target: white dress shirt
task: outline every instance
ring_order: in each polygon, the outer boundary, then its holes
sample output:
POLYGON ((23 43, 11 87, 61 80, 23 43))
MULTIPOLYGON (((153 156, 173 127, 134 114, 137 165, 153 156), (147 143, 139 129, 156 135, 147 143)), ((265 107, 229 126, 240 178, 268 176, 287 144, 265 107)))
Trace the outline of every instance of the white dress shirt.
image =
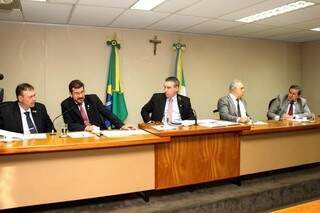
MULTIPOLYGON (((172 104, 173 108, 172 115, 172 121, 173 123, 177 122, 181 122, 181 117, 178 105, 177 99, 177 95, 176 94, 173 98, 172 96, 172 104)), ((164 114, 162 121, 163 123, 167 123, 168 113, 169 98, 167 98, 165 107, 164 114)))
POLYGON ((23 128, 23 133, 26 134, 30 134, 30 132, 26 117, 27 116, 23 113, 28 112, 29 112, 30 116, 31 119, 36 129, 36 125, 35 125, 31 111, 30 107, 28 110, 24 110, 20 105, 21 104, 18 104, 20 109, 21 116, 23 128))
MULTIPOLYGON (((240 100, 242 99, 239 99, 239 103, 240 109, 241 117, 247 117, 247 115, 245 107, 242 101, 240 100)), ((237 113, 237 97, 230 93, 229 95, 231 98, 235 106, 236 110, 237 113)), ((240 116, 237 120, 238 123, 240 119, 240 116)))

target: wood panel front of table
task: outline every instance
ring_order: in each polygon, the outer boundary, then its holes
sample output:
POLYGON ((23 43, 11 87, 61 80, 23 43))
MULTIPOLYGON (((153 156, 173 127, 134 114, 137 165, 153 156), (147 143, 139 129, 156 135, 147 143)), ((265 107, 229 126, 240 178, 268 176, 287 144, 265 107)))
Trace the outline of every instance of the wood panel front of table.
POLYGON ((116 138, 97 137, 80 139, 64 138, 60 138, 57 136, 49 136, 44 140, 29 140, 6 143, 0 142, 0 210, 18 207, 59 202, 97 197, 149 190, 154 189, 155 182, 154 169, 154 144, 169 142, 169 137, 160 137, 150 134, 145 135, 140 135, 116 138))
POLYGON ((212 128, 208 128, 199 126, 181 127, 175 130, 165 131, 158 131, 151 127, 151 125, 141 124, 140 127, 156 135, 165 137, 170 136, 172 142, 164 144, 159 144, 155 145, 155 163, 156 189, 162 189, 205 182, 230 178, 239 176, 240 166, 240 131, 251 128, 249 126, 243 125, 239 125, 226 127, 212 128))
POLYGON ((268 171, 302 165, 320 162, 320 119, 318 118, 313 122, 307 121, 303 122, 287 121, 269 121, 264 125, 257 125, 248 130, 243 131, 241 138, 241 150, 240 175, 246 175, 255 173, 268 171))

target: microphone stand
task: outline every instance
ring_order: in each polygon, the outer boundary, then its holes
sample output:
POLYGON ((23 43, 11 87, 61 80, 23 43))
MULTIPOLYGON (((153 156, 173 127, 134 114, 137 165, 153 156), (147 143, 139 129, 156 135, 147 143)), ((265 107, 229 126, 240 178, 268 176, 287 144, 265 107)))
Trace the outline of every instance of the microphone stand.
POLYGON ((193 108, 192 110, 194 115, 194 119, 195 121, 194 126, 198 126, 197 118, 197 114, 195 110, 193 108))
POLYGON ((58 118, 62 116, 66 113, 71 111, 71 110, 77 106, 77 104, 76 104, 70 108, 69 109, 65 111, 61 114, 55 117, 52 122, 52 129, 50 135, 56 135, 55 128, 54 127, 54 123, 58 118))

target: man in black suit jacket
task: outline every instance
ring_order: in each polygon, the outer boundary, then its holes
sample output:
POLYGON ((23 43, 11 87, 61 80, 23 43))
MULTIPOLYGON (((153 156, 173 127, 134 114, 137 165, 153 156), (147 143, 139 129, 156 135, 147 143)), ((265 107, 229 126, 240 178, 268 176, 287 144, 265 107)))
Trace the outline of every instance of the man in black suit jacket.
POLYGON ((45 107, 43 104, 36 102, 34 87, 31 85, 26 83, 22 83, 17 86, 16 91, 17 101, 11 102, 5 102, 0 105, 0 129, 21 133, 27 134, 32 133, 43 133, 50 132, 55 129, 45 107), (31 124, 27 122, 30 120, 31 124))
POLYGON ((168 117, 167 117, 169 101, 171 99, 173 99, 173 113, 172 118, 173 120, 168 122, 179 122, 179 120, 193 120, 194 116, 189 97, 183 96, 178 94, 179 88, 179 80, 175 77, 169 77, 165 80, 164 87, 164 93, 158 93, 154 94, 148 102, 142 107, 141 111, 141 115, 145 123, 152 121, 157 122, 167 122, 168 117), (149 116, 151 112, 151 117, 149 116))
POLYGON ((82 130, 91 131, 96 127, 100 127, 100 129, 106 129, 105 120, 109 120, 116 128, 121 129, 133 129, 132 125, 127 125, 122 122, 118 117, 108 110, 106 108, 96 94, 85 95, 84 85, 81 81, 77 80, 70 81, 69 87, 70 97, 66 99, 61 103, 61 107, 64 121, 68 126, 69 131, 84 131, 82 130))

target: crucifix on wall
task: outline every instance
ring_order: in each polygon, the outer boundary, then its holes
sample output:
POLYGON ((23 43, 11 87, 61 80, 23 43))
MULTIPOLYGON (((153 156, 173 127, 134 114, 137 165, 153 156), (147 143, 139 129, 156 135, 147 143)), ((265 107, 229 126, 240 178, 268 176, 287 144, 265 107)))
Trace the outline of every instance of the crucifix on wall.
POLYGON ((158 40, 156 35, 155 34, 154 38, 149 40, 150 43, 154 43, 153 44, 154 55, 156 55, 157 47, 157 45, 161 43, 161 40, 158 40))

